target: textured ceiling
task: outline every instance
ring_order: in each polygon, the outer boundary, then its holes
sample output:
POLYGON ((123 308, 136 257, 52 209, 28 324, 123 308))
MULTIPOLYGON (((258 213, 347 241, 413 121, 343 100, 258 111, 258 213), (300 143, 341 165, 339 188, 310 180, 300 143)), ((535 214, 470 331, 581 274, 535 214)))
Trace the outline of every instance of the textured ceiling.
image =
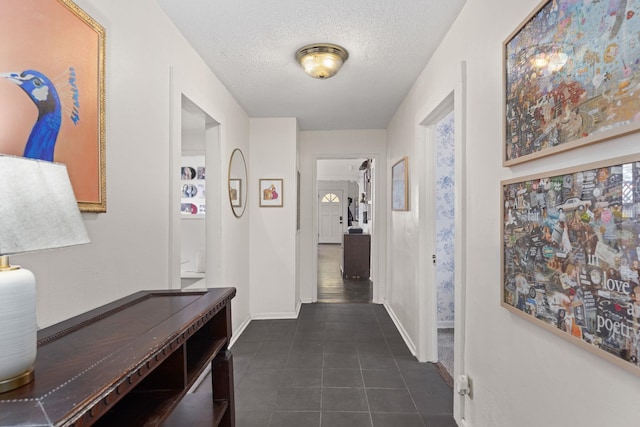
POLYGON ((325 0, 321 2, 305 0, 156 0, 161 7, 244 109, 250 117, 297 117, 300 130, 384 129, 458 14, 466 0, 325 0), (320 42, 339 44, 348 50, 350 57, 338 74, 329 80, 319 80, 307 76, 294 58, 295 51, 305 45, 320 42))

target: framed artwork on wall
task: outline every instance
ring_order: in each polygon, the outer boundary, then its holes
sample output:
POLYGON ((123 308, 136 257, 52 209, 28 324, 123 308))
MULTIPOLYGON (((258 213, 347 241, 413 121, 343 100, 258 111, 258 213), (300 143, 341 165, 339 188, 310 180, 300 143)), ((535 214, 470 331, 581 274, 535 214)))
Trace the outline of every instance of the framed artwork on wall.
POLYGON ((296 192, 297 192, 296 196, 297 200, 296 199, 297 206, 296 213, 297 211, 296 218, 296 224, 297 230, 300 230, 301 223, 300 212, 301 205, 300 205, 301 181, 301 175, 299 169, 297 172, 296 192))
POLYGON ((392 166, 392 210, 397 211, 408 211, 408 157, 404 157, 392 166))
POLYGON ((283 207, 283 179, 259 179, 259 187, 260 207, 283 207))
POLYGON ((233 207, 241 207, 241 185, 242 179, 229 179, 229 196, 233 207))
POLYGON ((502 209, 503 231, 501 305, 512 312, 630 371, 640 375, 640 154, 538 175, 502 181, 502 209))
POLYGON ((81 211, 106 212, 105 141, 105 29, 70 0, 4 0, 0 5, 0 105, 0 152, 8 154, 64 163, 67 167, 76 198, 81 211))
MULTIPOLYGON (((181 212, 183 216, 194 216, 201 217, 206 214, 206 195, 205 166, 181 166, 181 212)), ((204 157, 200 158, 183 158, 183 161, 204 162, 204 157)))
POLYGON ((509 166, 637 131, 640 126, 640 91, 636 90, 640 82, 640 44, 634 36, 640 32, 640 20, 633 10, 627 10, 627 1, 544 0, 504 42, 503 76, 505 80, 503 165, 509 166))

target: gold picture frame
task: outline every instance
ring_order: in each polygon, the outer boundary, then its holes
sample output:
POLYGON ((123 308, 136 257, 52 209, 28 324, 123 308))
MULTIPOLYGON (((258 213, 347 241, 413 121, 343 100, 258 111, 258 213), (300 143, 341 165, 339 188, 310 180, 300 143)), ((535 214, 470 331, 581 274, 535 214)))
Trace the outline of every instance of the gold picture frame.
POLYGON ((283 207, 283 179, 259 179, 259 194, 260 200, 259 207, 283 207))
POLYGON ((393 165, 391 174, 392 176, 392 211, 409 211, 408 196, 408 157, 404 157, 393 165))
POLYGON ((106 212, 105 99, 105 29, 71 0, 4 0, 0 6, 0 39, 4 40, 0 52, 0 125, 5 131, 0 139, 0 153, 43 159, 66 164, 75 195, 82 212, 106 212), (46 86, 49 94, 56 93, 57 101, 52 97, 48 111, 37 103, 30 88, 46 86))

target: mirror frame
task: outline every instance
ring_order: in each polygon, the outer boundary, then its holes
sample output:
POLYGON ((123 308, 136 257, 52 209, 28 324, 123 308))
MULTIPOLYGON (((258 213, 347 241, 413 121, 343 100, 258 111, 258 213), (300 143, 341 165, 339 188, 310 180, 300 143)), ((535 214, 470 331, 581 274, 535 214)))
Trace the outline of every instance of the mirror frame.
POLYGON ((247 203, 247 193, 246 189, 248 188, 247 184, 248 174, 247 175, 246 161, 243 152, 239 148, 235 148, 232 152, 230 157, 228 169, 228 196, 230 205, 232 212, 236 218, 242 217, 245 211, 247 203), (234 206, 231 197, 231 183, 232 175, 231 177, 232 166, 234 162, 234 157, 235 159, 238 153, 242 161, 242 165, 244 172, 244 183, 245 192, 241 191, 240 197, 242 205, 241 207, 234 206))

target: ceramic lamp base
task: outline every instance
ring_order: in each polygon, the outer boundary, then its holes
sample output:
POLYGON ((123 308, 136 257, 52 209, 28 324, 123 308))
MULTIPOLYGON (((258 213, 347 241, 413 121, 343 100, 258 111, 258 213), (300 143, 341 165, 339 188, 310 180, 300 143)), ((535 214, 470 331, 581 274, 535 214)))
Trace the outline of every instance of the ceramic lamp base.
POLYGON ((18 268, 0 271, 0 392, 4 393, 28 383, 33 379, 33 368, 36 356, 37 345, 36 300, 35 278, 30 271, 18 268))

